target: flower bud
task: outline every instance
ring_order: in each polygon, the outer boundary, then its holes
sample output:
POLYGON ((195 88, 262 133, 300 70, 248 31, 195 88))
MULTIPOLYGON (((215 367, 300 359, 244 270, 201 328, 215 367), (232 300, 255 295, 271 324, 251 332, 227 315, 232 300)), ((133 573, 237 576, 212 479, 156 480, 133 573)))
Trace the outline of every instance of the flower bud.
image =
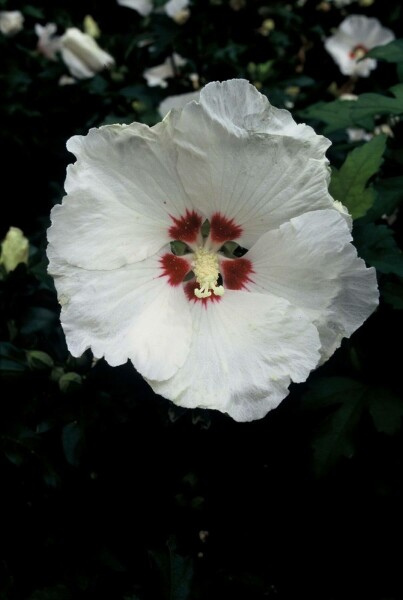
POLYGON ((113 66, 115 62, 112 56, 100 48, 92 37, 76 28, 68 28, 61 39, 61 52, 63 60, 72 75, 79 79, 85 79, 93 77, 95 74, 106 68, 113 66))
POLYGON ((28 264, 29 244, 28 240, 20 229, 16 227, 10 227, 2 243, 1 250, 0 262, 4 267, 7 273, 13 270, 21 263, 28 264))
POLYGON ((82 377, 78 374, 74 372, 68 372, 61 376, 59 380, 59 386, 60 390, 64 393, 69 393, 74 392, 81 386, 82 382, 82 377))
POLYGON ((52 369, 54 365, 53 359, 46 353, 42 351, 36 350, 27 351, 27 358, 29 367, 34 370, 45 370, 52 369))
POLYGON ((101 31, 99 27, 97 22, 95 21, 91 15, 86 15, 83 22, 84 32, 87 34, 91 37, 95 39, 99 38, 101 34, 101 31))
POLYGON ((24 18, 21 12, 17 10, 18 11, 0 11, 0 32, 6 36, 12 36, 16 34, 23 29, 24 18))

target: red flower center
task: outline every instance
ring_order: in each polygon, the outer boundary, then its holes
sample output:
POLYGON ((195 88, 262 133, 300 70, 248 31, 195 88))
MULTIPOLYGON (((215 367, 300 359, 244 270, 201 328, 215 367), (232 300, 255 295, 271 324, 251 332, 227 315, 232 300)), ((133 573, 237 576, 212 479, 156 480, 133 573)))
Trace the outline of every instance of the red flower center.
POLYGON ((369 50, 367 47, 362 44, 358 44, 350 51, 349 56, 352 60, 358 60, 362 58, 367 54, 369 50))
POLYGON ((185 214, 179 218, 171 217, 173 223, 169 229, 169 236, 174 241, 179 240, 189 245, 193 252, 183 256, 167 253, 160 258, 161 270, 161 277, 166 277, 170 286, 176 287, 182 285, 189 301, 200 301, 205 304, 219 301, 222 296, 218 290, 222 288, 218 279, 222 280, 224 289, 235 290, 247 289, 247 283, 253 281, 249 278, 253 271, 251 260, 243 258, 227 258, 217 248, 223 246, 226 242, 235 240, 241 236, 243 231, 241 226, 236 223, 234 219, 225 216, 218 212, 213 213, 209 221, 209 234, 203 239, 202 232, 203 218, 194 210, 186 210, 185 214), (200 293, 195 294, 195 290, 207 290, 201 293, 213 292, 208 297, 200 297, 200 293), (210 264, 215 264, 215 273, 211 280, 212 273, 208 272, 210 264), (194 278, 189 280, 189 273, 194 270, 194 278), (221 271, 221 276, 218 272, 218 264, 221 271), (210 255, 212 260, 207 260, 210 255))

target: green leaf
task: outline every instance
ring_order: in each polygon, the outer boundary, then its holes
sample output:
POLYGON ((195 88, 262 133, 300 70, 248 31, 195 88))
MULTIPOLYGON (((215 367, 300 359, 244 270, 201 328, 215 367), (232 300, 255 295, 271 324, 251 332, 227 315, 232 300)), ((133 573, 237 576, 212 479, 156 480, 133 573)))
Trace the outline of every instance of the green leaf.
POLYGON ((26 371, 27 367, 26 355, 24 351, 20 349, 8 342, 0 342, 0 372, 4 375, 16 375, 25 371, 26 371))
POLYGON ((399 115, 403 113, 403 84, 399 84, 389 89, 389 91, 396 97, 392 98, 383 95, 372 93, 361 94, 356 102, 352 102, 352 117, 353 121, 356 125, 365 127, 368 118, 373 119, 374 116, 387 114, 394 115, 399 115))
POLYGON ((44 19, 45 15, 43 9, 29 5, 25 5, 23 9, 23 12, 24 16, 29 16, 36 19, 44 19))
POLYGON ((369 265, 373 266, 380 272, 386 274, 395 274, 403 278, 403 254, 397 245, 392 232, 386 225, 376 225, 368 222, 367 224, 359 225, 354 229, 354 238, 359 254, 369 265))
POLYGON ((372 93, 361 94, 357 100, 342 100, 338 99, 328 103, 323 102, 317 103, 309 107, 300 113, 302 117, 310 119, 316 119, 325 122, 324 134, 326 134, 349 127, 362 127, 368 130, 373 129, 375 124, 375 117, 386 115, 398 115, 403 114, 403 84, 399 83, 388 90, 395 97, 372 93))
POLYGON ((397 39, 385 45, 376 47, 371 50, 366 54, 365 58, 369 58, 368 57, 376 59, 384 60, 391 63, 399 63, 403 62, 403 39, 397 39))
POLYGON ((62 443, 64 452, 67 462, 71 465, 76 467, 79 466, 79 462, 82 448, 82 433, 81 429, 76 421, 68 424, 63 428, 62 435, 62 443))
POLYGON ((165 551, 154 551, 149 553, 157 566, 162 595, 163 596, 159 596, 165 600, 187 600, 189 597, 193 573, 193 563, 190 558, 184 557, 176 553, 174 544, 170 540, 165 551))
POLYGON ((319 102, 300 112, 303 118, 312 119, 323 121, 326 125, 323 132, 328 133, 341 129, 345 129, 353 126, 353 122, 351 114, 351 105, 357 101, 348 101, 336 100, 332 102, 319 102))
POLYGON ((317 475, 323 475, 343 457, 350 458, 354 455, 354 433, 356 426, 360 419, 365 405, 364 398, 366 387, 360 382, 347 378, 332 377, 322 380, 316 381, 304 398, 304 408, 309 409, 327 407, 334 407, 333 411, 328 414, 320 424, 314 435, 313 441, 314 461, 314 468, 317 475))
POLYGON ((403 416, 403 400, 397 395, 385 389, 378 388, 370 391, 369 394, 369 411, 377 431, 388 434, 394 434, 401 428, 401 420, 403 416))
POLYGON ((373 220, 379 219, 384 215, 391 215, 403 200, 403 176, 398 176, 396 177, 391 177, 380 181, 375 184, 375 188, 377 192, 375 203, 367 214, 367 218, 373 220))
POLYGON ((355 451, 355 432, 358 424, 364 412, 369 411, 377 431, 388 434, 392 434, 399 430, 403 413, 403 401, 392 392, 385 388, 372 386, 349 378, 339 377, 329 377, 312 383, 310 389, 303 399, 303 407, 307 410, 316 410, 327 409, 326 415, 318 425, 313 438, 314 468, 317 475, 323 475, 342 458, 351 458, 355 451))
POLYGON ((383 161, 382 157, 386 144, 386 135, 380 135, 373 138, 373 139, 349 153, 345 161, 339 171, 333 169, 329 190, 333 197, 343 203, 348 209, 354 219, 363 216, 371 207, 375 200, 375 193, 373 187, 366 187, 369 180, 378 170, 383 161))

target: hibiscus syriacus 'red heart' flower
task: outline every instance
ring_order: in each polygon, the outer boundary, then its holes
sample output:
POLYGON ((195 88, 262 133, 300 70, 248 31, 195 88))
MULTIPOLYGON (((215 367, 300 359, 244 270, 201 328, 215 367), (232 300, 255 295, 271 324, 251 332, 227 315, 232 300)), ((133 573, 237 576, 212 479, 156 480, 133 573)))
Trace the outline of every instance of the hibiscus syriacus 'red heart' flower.
POLYGON ((335 34, 325 40, 325 47, 339 67, 342 74, 360 77, 368 77, 370 73, 377 65, 377 61, 371 58, 363 59, 368 51, 377 46, 386 44, 395 39, 394 33, 389 29, 382 26, 378 19, 374 18, 369 18, 364 15, 350 15, 341 23, 335 34))
POLYGON ((324 154, 330 142, 305 125, 296 125, 288 111, 276 109, 255 88, 242 79, 209 84, 201 91, 200 99, 170 112, 162 122, 151 128, 141 124, 105 126, 69 140, 68 148, 78 159, 68 169, 65 201, 53 209, 48 254, 62 309, 61 319, 71 354, 78 356, 90 347, 96 357, 104 357, 113 366, 131 360, 153 389, 181 406, 219 409, 241 422, 262 417, 287 395, 290 381, 304 382, 310 371, 332 354, 344 336, 349 336, 376 308, 378 296, 374 269, 367 269, 351 244, 350 219, 328 194, 329 172, 324 154), (181 256, 171 250, 181 248, 181 256))

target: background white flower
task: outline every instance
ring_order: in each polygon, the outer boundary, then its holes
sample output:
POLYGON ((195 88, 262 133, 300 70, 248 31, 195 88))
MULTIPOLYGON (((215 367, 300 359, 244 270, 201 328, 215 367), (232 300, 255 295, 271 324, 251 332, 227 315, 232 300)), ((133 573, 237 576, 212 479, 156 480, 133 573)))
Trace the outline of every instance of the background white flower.
POLYGON ((156 391, 182 406, 215 408, 242 422, 262 417, 287 395, 290 382, 305 381, 310 371, 334 352, 344 336, 349 336, 373 312, 378 300, 375 271, 366 267, 351 244, 350 219, 327 193, 329 174, 325 152, 330 142, 305 125, 296 125, 288 111, 275 109, 255 88, 242 79, 209 84, 200 92, 200 99, 170 112, 163 122, 151 128, 140 124, 107 126, 91 130, 87 136, 74 136, 67 146, 78 161, 68 168, 65 201, 53 209, 48 254, 62 308, 61 319, 70 351, 75 357, 91 347, 95 357, 104 357, 112 365, 122 364, 129 358, 156 391), (248 250, 241 258, 221 250, 229 240, 248 250), (170 242, 180 241, 186 252, 180 257, 171 251, 170 242), (202 236, 202 226, 208 219, 209 233, 202 236))
POLYGON ((38 41, 37 48, 40 53, 50 60, 57 60, 57 54, 61 48, 61 40, 60 36, 56 36, 57 26, 55 23, 48 23, 44 26, 37 23, 35 26, 35 32, 38 37, 38 41))
POLYGON ((153 0, 117 0, 117 3, 121 6, 129 8, 135 10, 143 16, 147 16, 152 12, 153 8, 153 0))
POLYGON ((347 131, 348 140, 351 142, 368 141, 372 139, 373 138, 373 134, 369 132, 362 128, 347 128, 346 133, 347 131))
POLYGON ((166 14, 179 24, 182 24, 186 22, 190 15, 190 9, 188 8, 189 4, 189 0, 168 0, 164 7, 166 14))
POLYGON ((106 68, 113 66, 115 62, 112 56, 100 48, 96 41, 90 36, 84 33, 77 28, 68 28, 60 40, 62 58, 72 75, 78 79, 87 79, 106 68))
POLYGON ((186 64, 187 60, 176 53, 173 53, 173 55, 166 58, 163 64, 144 70, 143 75, 150 87, 154 87, 159 86, 165 89, 168 85, 166 79, 174 77, 176 73, 176 68, 180 67, 186 64))
POLYGON ((189 102, 193 100, 198 100, 200 95, 200 91, 194 91, 192 92, 169 96, 162 101, 158 107, 158 111, 161 117, 165 117, 170 110, 174 108, 181 108, 185 106, 189 102))
POLYGON ((18 33, 23 29, 24 21, 24 17, 21 12, 17 10, 18 11, 0 11, 0 32, 4 35, 8 36, 12 36, 18 33))
POLYGON ((366 53, 371 49, 377 46, 386 44, 395 39, 394 33, 389 29, 382 26, 378 19, 374 18, 369 18, 363 15, 350 15, 341 23, 335 34, 325 40, 325 47, 338 65, 342 74, 363 77, 368 77, 370 73, 377 65, 377 61, 371 58, 363 59, 366 53))
MULTIPOLYGON (((190 17, 189 0, 168 0, 163 6, 162 8, 156 8, 156 12, 164 11, 165 13, 179 24, 183 24, 190 17)), ((141 16, 148 16, 154 9, 154 4, 153 0, 117 0, 119 5, 136 10, 141 16)))

